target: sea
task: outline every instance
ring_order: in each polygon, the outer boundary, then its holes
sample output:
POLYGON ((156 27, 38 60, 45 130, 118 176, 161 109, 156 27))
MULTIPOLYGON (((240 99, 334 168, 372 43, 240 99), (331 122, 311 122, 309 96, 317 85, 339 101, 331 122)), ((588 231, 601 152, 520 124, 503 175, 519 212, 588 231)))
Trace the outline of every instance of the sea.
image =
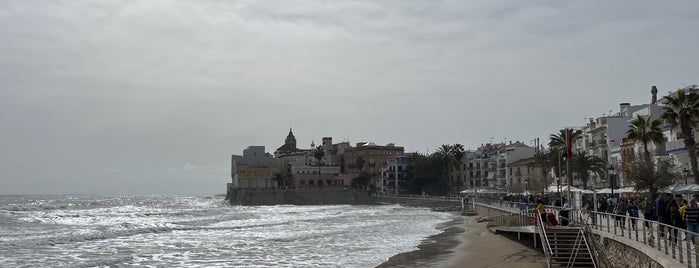
POLYGON ((397 254, 414 250, 429 237, 442 232, 438 226, 455 219, 453 214, 397 205, 367 206, 334 205, 330 206, 231 206, 220 196, 104 196, 82 195, 0 195, 0 267, 375 267, 397 254))

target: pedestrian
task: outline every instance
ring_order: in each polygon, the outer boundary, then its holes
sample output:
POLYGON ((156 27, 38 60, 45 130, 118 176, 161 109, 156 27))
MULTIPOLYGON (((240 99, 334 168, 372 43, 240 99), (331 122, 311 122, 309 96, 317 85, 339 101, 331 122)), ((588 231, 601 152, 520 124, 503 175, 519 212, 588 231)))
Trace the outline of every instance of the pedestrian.
POLYGON ((547 217, 548 216, 544 205, 542 200, 541 199, 537 199, 537 210, 540 215, 540 218, 542 223, 546 223, 547 217))
POLYGON ((627 201, 623 196, 617 203, 617 204, 614 210, 614 214, 616 214, 616 220, 615 225, 616 225, 620 226, 621 230, 625 228, 625 219, 627 211, 627 201))
POLYGON ((655 211, 654 215, 658 222, 660 223, 659 228, 661 232, 664 232, 664 228, 663 224, 668 224, 667 217, 667 204, 665 200, 665 195, 664 193, 660 193, 658 197, 656 198, 655 203, 655 211))
POLYGON ((699 232, 699 205, 698 207, 696 199, 692 199, 689 203, 689 208, 688 206, 684 213, 684 218, 687 224, 687 229, 690 233, 690 236, 692 243, 695 243, 695 234, 699 232))
POLYGON ((676 200, 672 199, 668 204, 667 207, 666 222, 670 225, 674 227, 670 232, 670 241, 677 244, 679 229, 685 229, 682 226, 682 218, 679 211, 679 206, 676 200))
POLYGON ((643 212, 644 218, 645 219, 644 224, 646 228, 650 228, 650 221, 654 221, 658 219, 656 218, 655 217, 655 203, 649 201, 648 197, 645 197, 642 204, 643 208, 643 212))
POLYGON ((639 210, 635 200, 634 201, 630 201, 627 210, 630 217, 630 224, 632 229, 635 230, 636 230, 637 226, 637 219, 639 216, 639 210))

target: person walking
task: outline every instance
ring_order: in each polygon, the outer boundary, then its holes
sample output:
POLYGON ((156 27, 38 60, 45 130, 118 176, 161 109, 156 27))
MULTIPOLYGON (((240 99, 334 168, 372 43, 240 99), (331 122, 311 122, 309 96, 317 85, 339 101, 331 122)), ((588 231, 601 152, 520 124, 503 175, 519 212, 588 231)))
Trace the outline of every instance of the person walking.
POLYGON ((645 197, 642 204, 643 209, 643 213, 644 219, 645 219, 644 224, 646 228, 650 228, 650 221, 654 221, 658 219, 654 216, 655 212, 655 203, 650 201, 647 196, 645 197))
POLYGON ((682 218, 679 211, 679 206, 676 200, 672 199, 667 206, 666 223, 674 227, 676 227, 669 231, 670 235, 669 239, 672 243, 677 243, 678 239, 679 229, 684 229, 682 226, 682 218))
POLYGON ((625 229, 625 225, 626 223, 625 219, 627 211, 627 202, 626 198, 622 197, 623 198, 620 198, 616 205, 614 209, 614 214, 616 214, 615 219, 615 225, 618 225, 621 229, 625 229))
POLYGON ((548 216, 544 205, 542 200, 538 198, 537 203, 537 210, 540 215, 540 220, 541 218, 542 223, 546 223, 547 217, 548 216))
POLYGON ((695 233, 699 233, 699 205, 698 207, 696 199, 692 199, 689 203, 689 207, 685 208, 684 217, 685 221, 687 224, 687 229, 690 233, 690 238, 693 244, 695 243, 695 233))
POLYGON ((668 206, 665 200, 665 195, 664 193, 660 193, 658 197, 655 200, 655 211, 654 215, 657 220, 662 225, 658 225, 661 232, 664 232, 664 227, 662 224, 668 224, 667 217, 667 208, 668 206))
POLYGON ((631 229, 636 230, 637 226, 637 219, 639 216, 639 210, 635 200, 629 202, 629 205, 627 209, 629 216, 631 217, 630 220, 631 229))

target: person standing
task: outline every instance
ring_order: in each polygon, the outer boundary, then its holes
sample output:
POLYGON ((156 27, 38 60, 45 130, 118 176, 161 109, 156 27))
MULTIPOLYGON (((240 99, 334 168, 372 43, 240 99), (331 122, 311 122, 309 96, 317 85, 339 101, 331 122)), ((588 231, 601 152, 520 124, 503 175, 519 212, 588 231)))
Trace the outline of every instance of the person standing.
POLYGON ((690 238, 693 244, 695 241, 695 233, 699 233, 699 209, 696 199, 692 199, 689 203, 689 207, 686 208, 684 214, 684 218, 687 224, 687 229, 690 233, 690 238))

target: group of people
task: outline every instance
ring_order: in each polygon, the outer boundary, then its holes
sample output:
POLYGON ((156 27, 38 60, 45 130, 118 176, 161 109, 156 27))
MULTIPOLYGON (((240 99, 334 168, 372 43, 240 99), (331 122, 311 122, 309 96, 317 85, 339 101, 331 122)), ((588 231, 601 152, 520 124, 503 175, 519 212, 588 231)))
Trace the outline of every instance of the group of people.
MULTIPOLYGON (((699 208, 696 197, 688 201, 685 199, 678 203, 677 199, 669 197, 662 193, 653 201, 653 209, 649 211, 649 216, 660 223, 682 229, 686 229, 691 232, 695 233, 699 232, 699 208)), ((678 230, 673 228, 673 231, 669 232, 669 239, 674 242, 677 242, 678 236, 678 230)), ((695 239, 695 235, 691 233, 690 238, 694 244, 695 239)), ((660 225, 661 230, 664 230, 664 225, 660 225)))
MULTIPOLYGON (((654 200, 645 197, 641 201, 640 197, 631 198, 621 197, 618 200, 612 197, 606 197, 599 200, 597 208, 597 211, 604 212, 615 215, 615 225, 625 229, 625 217, 628 213, 631 228, 637 228, 637 219, 639 216, 639 210, 643 211, 643 215, 646 220, 656 221, 663 224, 659 226, 660 230, 664 232, 664 225, 675 227, 673 231, 669 232, 668 237, 671 241, 677 242, 679 229, 685 229, 691 232, 699 233, 699 208, 697 198, 679 201, 661 192, 654 200)), ((695 239, 694 234, 690 234, 690 238, 693 243, 695 239)), ((646 221, 645 226, 650 228, 650 223, 646 221)))

